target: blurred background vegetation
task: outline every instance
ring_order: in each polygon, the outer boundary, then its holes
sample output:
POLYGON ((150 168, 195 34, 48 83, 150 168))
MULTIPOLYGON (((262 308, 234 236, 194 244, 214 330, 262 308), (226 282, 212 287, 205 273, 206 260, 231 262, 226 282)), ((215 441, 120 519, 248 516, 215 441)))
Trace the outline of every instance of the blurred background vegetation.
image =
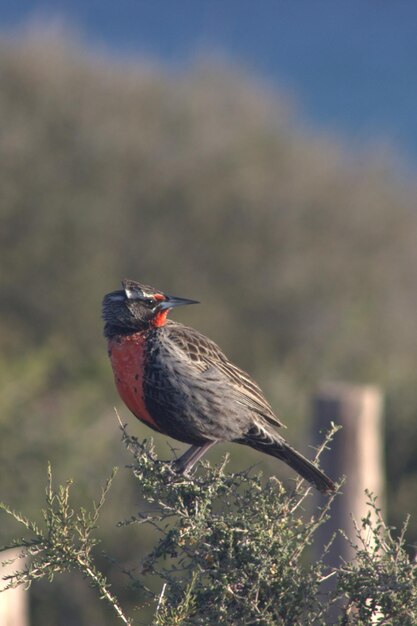
MULTIPOLYGON (((289 439, 308 452, 310 395, 323 378, 380 384, 386 393, 386 462, 389 522, 399 526, 407 512, 413 513, 408 542, 417 541, 417 389, 415 381, 417 366, 417 188, 376 151, 355 152, 320 134, 300 129, 284 94, 269 90, 236 66, 202 61, 185 71, 173 73, 156 64, 119 62, 85 51, 71 39, 34 35, 21 40, 0 40, 0 317, 0 375, 1 499, 33 517, 43 496, 47 460, 52 461, 58 481, 73 476, 82 487, 78 494, 81 502, 95 495, 114 465, 126 463, 113 406, 122 406, 113 387, 100 318, 101 298, 126 276, 154 285, 167 292, 200 300, 203 304, 177 313, 176 319, 196 327, 216 340, 230 357, 255 376, 289 430, 289 439)), ((41 583, 33 588, 33 624, 58 624, 64 609, 67 625, 115 623, 110 611, 95 600, 81 580, 63 577, 51 588, 41 583)), ((117 530, 114 523, 135 511, 138 490, 127 472, 120 472, 105 510, 101 532, 108 550, 124 564, 142 554, 151 537, 135 530, 117 530)), ((286 469, 249 452, 245 459, 234 458, 235 467, 264 463, 281 477, 286 469)), ((138 438, 150 435, 123 407, 120 412, 138 438)), ((158 442, 161 456, 172 456, 166 438, 158 442)), ((2 520, 3 542, 16 532, 2 520)), ((125 582, 115 567, 112 576, 116 586, 125 582)), ((216 460, 227 450, 225 446, 210 456, 216 460)))

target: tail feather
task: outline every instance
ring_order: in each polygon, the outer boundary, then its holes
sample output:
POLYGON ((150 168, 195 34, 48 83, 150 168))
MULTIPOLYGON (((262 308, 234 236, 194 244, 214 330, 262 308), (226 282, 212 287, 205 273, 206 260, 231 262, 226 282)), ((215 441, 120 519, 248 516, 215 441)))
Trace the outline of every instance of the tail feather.
POLYGON ((332 493, 337 490, 334 482, 324 473, 302 455, 286 444, 282 450, 280 455, 276 454, 276 456, 284 461, 301 476, 316 487, 321 493, 332 493))
POLYGON ((255 449, 259 451, 275 457, 283 461, 293 469, 303 478, 312 484, 321 492, 326 494, 333 493, 336 489, 334 482, 301 454, 290 446, 281 437, 279 440, 269 441, 253 439, 246 439, 245 443, 255 449))

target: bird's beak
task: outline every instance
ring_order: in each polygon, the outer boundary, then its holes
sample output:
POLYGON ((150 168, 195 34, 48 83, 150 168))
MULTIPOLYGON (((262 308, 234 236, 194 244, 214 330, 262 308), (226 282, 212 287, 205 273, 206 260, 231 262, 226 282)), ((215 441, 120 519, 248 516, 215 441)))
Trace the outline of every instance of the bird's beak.
POLYGON ((180 306, 193 304, 197 304, 200 302, 193 300, 189 299, 166 295, 166 300, 158 304, 158 309, 161 311, 172 308, 180 306))

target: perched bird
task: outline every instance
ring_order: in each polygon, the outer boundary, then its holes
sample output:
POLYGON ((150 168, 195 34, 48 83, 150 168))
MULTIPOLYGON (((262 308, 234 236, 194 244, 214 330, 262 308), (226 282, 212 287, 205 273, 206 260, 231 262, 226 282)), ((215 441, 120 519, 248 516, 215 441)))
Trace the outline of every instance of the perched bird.
POLYGON ((234 442, 246 445, 283 461, 323 493, 335 491, 335 485, 327 476, 287 443, 276 430, 281 424, 258 386, 247 373, 231 363, 215 343, 194 329, 167 319, 168 312, 175 307, 197 303, 196 301, 172 296, 132 280, 123 280, 123 290, 114 291, 104 296, 102 314, 105 323, 104 334, 108 341, 108 350, 118 391, 122 399, 133 414, 150 428, 192 446, 174 463, 179 473, 188 473, 196 462, 217 442, 234 442))

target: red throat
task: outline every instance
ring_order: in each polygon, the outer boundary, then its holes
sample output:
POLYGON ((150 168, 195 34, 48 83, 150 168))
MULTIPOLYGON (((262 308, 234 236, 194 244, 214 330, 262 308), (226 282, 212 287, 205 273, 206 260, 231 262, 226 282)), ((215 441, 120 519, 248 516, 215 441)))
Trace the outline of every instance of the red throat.
POLYGON ((168 313, 169 313, 169 309, 165 309, 157 313, 153 318, 151 323, 153 327, 161 327, 165 325, 168 313))

